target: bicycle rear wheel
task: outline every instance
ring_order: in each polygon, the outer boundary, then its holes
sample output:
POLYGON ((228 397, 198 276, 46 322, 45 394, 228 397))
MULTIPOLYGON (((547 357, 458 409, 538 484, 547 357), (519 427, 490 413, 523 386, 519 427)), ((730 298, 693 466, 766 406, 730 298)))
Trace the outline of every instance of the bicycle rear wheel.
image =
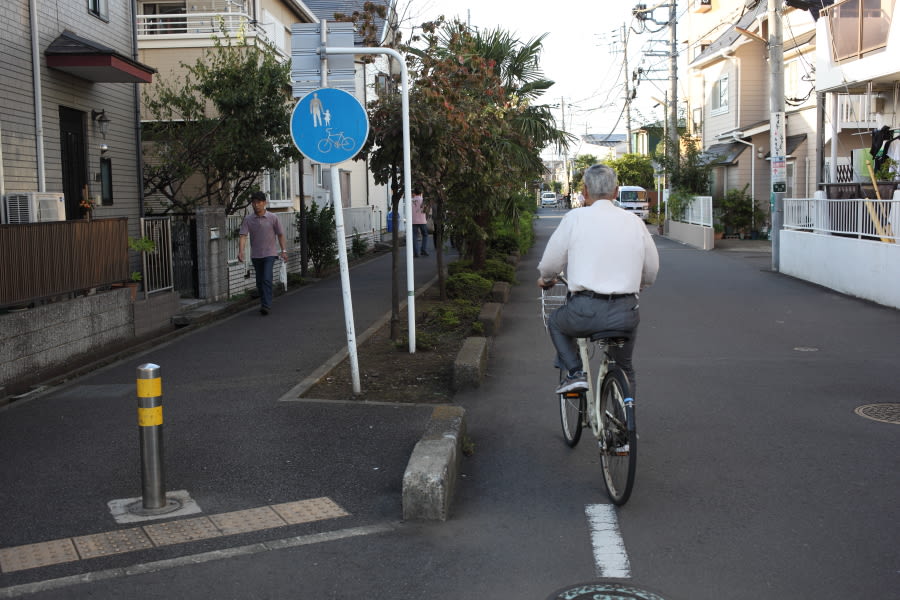
MULTIPOLYGON (((586 396, 584 392, 579 391, 559 394, 560 412, 561 422, 564 439, 567 445, 571 447, 576 446, 580 439, 582 433, 583 419, 584 412, 586 408, 586 396)), ((561 378, 564 377, 565 370, 560 370, 561 378)))
POLYGON ((605 487, 612 502, 616 505, 623 505, 630 497, 634 483, 636 468, 637 435, 635 426, 634 405, 627 376, 621 369, 613 365, 605 377, 600 388, 599 408, 600 430, 599 448, 605 487))

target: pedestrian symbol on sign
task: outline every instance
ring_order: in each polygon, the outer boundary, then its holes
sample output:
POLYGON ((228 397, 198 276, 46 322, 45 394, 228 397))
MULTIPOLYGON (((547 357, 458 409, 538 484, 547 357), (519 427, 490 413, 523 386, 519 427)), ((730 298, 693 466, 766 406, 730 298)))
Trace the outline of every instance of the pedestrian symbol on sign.
POLYGON ((352 158, 358 153, 368 136, 368 120, 364 109, 357 99, 349 93, 333 88, 320 88, 304 96, 298 103, 293 112, 291 120, 291 135, 299 150, 312 161, 327 164, 336 164, 352 158))

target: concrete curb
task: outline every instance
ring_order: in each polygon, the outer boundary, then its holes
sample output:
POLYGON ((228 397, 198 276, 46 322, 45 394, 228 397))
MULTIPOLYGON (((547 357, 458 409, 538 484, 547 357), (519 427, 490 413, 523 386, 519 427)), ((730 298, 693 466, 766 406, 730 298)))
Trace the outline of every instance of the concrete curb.
POLYGON ((430 520, 447 521, 458 476, 462 452, 462 447, 466 432, 465 410, 458 406, 438 406, 434 410, 425 433, 415 446, 403 477, 402 494, 402 511, 404 520, 430 520))
POLYGON ((485 372, 488 354, 488 337, 470 337, 465 339, 463 344, 454 362, 452 378, 452 388, 454 392, 465 389, 479 387, 485 372))

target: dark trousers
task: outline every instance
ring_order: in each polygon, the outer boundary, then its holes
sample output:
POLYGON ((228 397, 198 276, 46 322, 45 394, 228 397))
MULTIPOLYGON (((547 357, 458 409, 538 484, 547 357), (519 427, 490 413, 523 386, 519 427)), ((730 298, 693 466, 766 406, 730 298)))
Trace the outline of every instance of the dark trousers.
POLYGON ((273 268, 276 257, 271 255, 270 257, 256 258, 251 258, 254 267, 256 278, 256 285, 259 295, 262 308, 270 308, 272 304, 273 290, 273 268))
POLYGON ((584 369, 578 350, 576 338, 587 337, 595 333, 606 330, 630 332, 630 340, 621 348, 613 347, 609 349, 610 356, 625 372, 632 386, 632 394, 636 397, 636 383, 632 360, 640 319, 637 297, 628 296, 611 299, 593 298, 584 295, 572 294, 567 303, 552 313, 548 321, 548 330, 552 341, 557 351, 557 365, 572 372, 584 369))

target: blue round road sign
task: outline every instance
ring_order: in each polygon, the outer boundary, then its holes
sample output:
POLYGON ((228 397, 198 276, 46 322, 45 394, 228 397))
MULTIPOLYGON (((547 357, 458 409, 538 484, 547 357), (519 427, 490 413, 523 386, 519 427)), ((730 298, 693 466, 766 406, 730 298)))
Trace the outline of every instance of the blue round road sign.
POLYGON ((362 105, 354 96, 342 90, 333 88, 320 88, 305 95, 296 105, 292 114, 290 128, 293 141, 302 154, 312 161, 325 164, 336 164, 353 158, 363 146, 367 138, 369 126, 367 115, 362 105))

